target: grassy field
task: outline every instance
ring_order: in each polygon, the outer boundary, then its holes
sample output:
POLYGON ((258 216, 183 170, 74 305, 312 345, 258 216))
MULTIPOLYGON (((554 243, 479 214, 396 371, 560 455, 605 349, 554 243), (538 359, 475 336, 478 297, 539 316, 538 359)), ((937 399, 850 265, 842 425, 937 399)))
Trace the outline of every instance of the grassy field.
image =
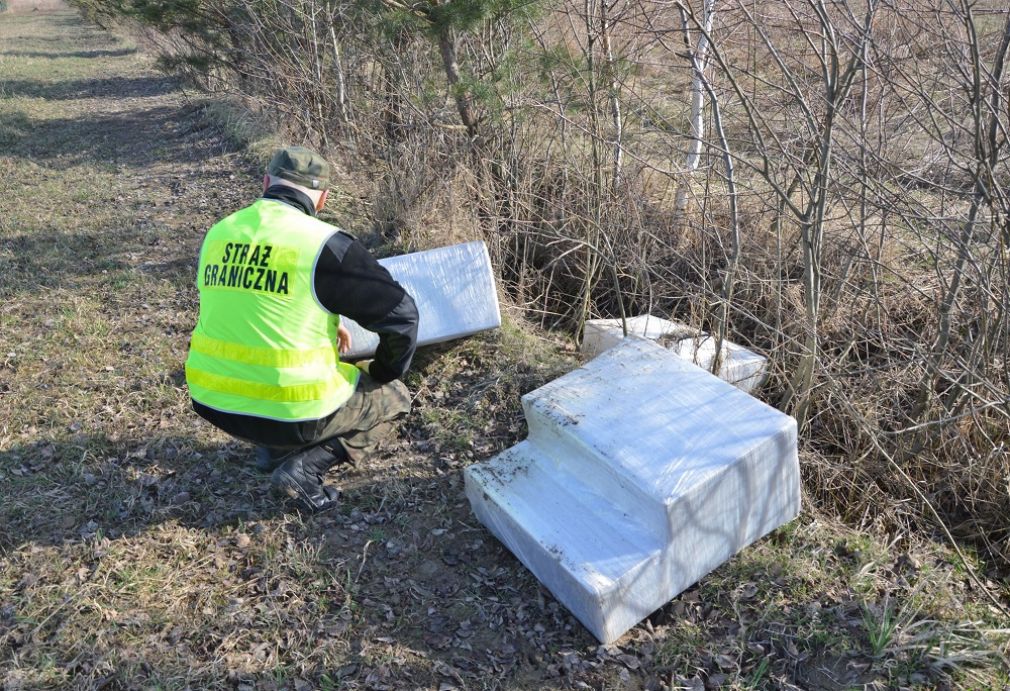
POLYGON ((1006 683, 1006 622, 974 591, 950 549, 917 538, 856 532, 812 511, 753 546, 657 612, 613 646, 601 647, 471 515, 462 491, 461 470, 525 436, 518 397, 576 365, 569 346, 549 340, 511 317, 501 331, 423 352, 408 380, 416 405, 394 441, 369 462, 333 478, 345 492, 341 510, 315 518, 288 512, 249 464, 251 449, 214 431, 190 412, 181 369, 196 313, 195 262, 202 233, 215 219, 247 202, 258 190, 258 165, 231 143, 203 103, 189 99, 130 41, 86 25, 71 11, 29 11, 0 14, 0 427, 0 683, 3 689, 401 689, 1002 688, 1006 683))

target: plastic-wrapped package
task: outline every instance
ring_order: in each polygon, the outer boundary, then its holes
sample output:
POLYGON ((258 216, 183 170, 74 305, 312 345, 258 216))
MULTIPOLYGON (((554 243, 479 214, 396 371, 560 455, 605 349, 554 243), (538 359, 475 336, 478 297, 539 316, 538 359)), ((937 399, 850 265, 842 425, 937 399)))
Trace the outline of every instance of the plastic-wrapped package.
MULTIPOLYGON (((418 345, 427 345, 454 339, 501 326, 501 320, 495 282, 487 249, 484 243, 478 241, 382 259, 380 262, 390 273, 414 298, 419 314, 418 345)), ((379 343, 377 335, 364 329, 352 320, 345 318, 342 322, 352 333, 352 349, 342 357, 346 362, 372 356, 379 343)))
POLYGON ((796 421, 653 342, 628 338, 584 366, 522 397, 530 432, 528 439, 486 462, 465 470, 466 493, 479 520, 496 535, 596 637, 607 644, 752 542, 795 517, 800 507, 796 421))
MULTIPOLYGON (((626 319, 628 336, 656 341, 682 358, 711 371, 716 350, 714 337, 684 324, 649 315, 641 315, 626 319)), ((767 359, 737 344, 724 340, 722 346, 722 361, 716 376, 749 393, 754 392, 763 382, 766 376, 767 359)), ((598 319, 586 321, 581 351, 585 356, 592 357, 620 343, 624 338, 624 327, 621 319, 598 319)))

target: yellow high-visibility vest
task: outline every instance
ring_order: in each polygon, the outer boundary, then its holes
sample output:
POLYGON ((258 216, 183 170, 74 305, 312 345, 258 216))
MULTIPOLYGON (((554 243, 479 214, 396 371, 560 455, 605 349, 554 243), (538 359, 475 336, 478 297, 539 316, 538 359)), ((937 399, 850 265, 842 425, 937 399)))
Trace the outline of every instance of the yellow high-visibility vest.
POLYGON ((360 372, 356 366, 340 362, 336 342, 339 317, 326 311, 316 299, 312 272, 325 242, 336 229, 280 201, 261 199, 215 224, 207 233, 200 254, 197 282, 200 295, 199 319, 191 339, 185 375, 193 400, 218 410, 284 421, 300 421, 322 418, 336 410, 354 393, 360 372))

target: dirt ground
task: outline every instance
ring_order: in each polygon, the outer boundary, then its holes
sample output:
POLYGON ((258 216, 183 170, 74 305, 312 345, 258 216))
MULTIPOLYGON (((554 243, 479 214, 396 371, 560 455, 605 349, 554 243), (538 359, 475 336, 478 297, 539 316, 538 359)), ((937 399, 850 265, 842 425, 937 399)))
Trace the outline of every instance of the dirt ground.
POLYGON ((1006 684, 1006 624, 972 588, 951 550, 925 539, 854 531, 812 511, 753 546, 647 619, 613 646, 601 646, 469 512, 460 471, 525 437, 518 397, 576 366, 570 346, 529 329, 511 309, 502 330, 421 352, 407 381, 415 402, 396 439, 368 462, 331 478, 343 488, 342 507, 326 516, 301 516, 269 494, 267 478, 250 467, 251 449, 216 432, 190 412, 181 369, 196 314, 195 265, 202 234, 215 219, 247 203, 258 192, 258 164, 232 144, 199 96, 187 95, 130 41, 84 24, 73 11, 0 13, 0 432, 0 682, 4 690, 47 688, 100 689, 405 689, 999 688, 1006 684))

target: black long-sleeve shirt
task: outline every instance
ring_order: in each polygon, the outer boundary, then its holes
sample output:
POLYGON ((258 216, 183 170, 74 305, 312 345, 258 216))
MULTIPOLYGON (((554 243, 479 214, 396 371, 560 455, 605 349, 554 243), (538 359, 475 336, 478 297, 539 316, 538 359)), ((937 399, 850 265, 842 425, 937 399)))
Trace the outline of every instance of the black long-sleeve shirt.
MULTIPOLYGON (((401 377, 408 371, 416 349, 418 318, 416 306, 411 296, 368 251, 359 241, 343 231, 336 231, 325 243, 314 268, 313 284, 316 297, 322 307, 332 313, 351 318, 364 328, 379 335, 379 343, 368 373, 378 382, 385 383, 401 377)), ((325 421, 284 422, 216 410, 193 401, 194 411, 224 431, 244 439, 268 446, 301 446, 312 442, 325 421)), ((282 185, 274 185, 267 190, 263 198, 282 202, 313 216, 317 214, 310 198, 298 190, 282 185)))

